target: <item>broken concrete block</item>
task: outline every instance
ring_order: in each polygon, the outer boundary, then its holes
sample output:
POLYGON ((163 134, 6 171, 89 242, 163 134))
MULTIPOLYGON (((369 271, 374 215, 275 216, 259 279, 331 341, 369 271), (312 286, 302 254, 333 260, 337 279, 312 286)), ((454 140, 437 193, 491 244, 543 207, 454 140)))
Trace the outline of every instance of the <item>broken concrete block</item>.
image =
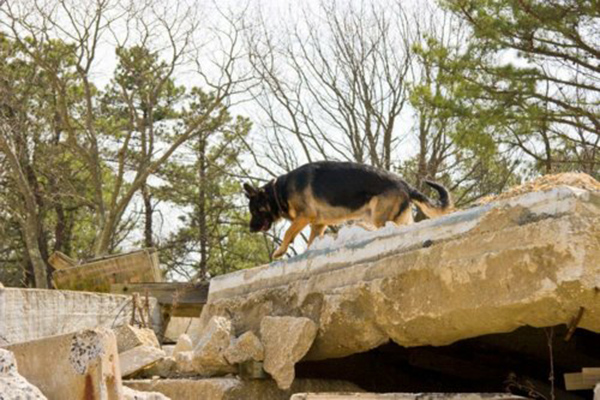
POLYGON ((154 392, 140 391, 132 389, 124 385, 123 390, 124 400, 171 400, 170 398, 158 392, 154 392))
POLYGON ((183 335, 180 335, 175 346, 173 350, 173 356, 175 356, 179 353, 185 351, 192 351, 194 348, 192 341, 189 335, 185 334, 181 334, 183 335))
POLYGON ((201 328, 199 323, 201 319, 197 318, 185 317, 173 317, 173 315, 170 319, 164 334, 164 341, 175 343, 178 339, 181 334, 187 334, 194 339, 192 333, 200 332, 201 328))
POLYGON ((289 400, 524 400, 527 398, 523 397, 504 393, 387 393, 383 394, 379 393, 299 393, 292 396, 289 400))
POLYGON ((211 278, 209 297, 201 316, 202 325, 218 315, 235 315, 235 331, 259 331, 262 317, 274 314, 308 316, 319 325, 319 332, 305 360, 316 360, 343 357, 373 349, 391 340, 402 346, 444 346, 460 340, 488 334, 510 332, 522 326, 551 327, 569 322, 582 306, 586 310, 579 327, 600 333, 600 304, 597 293, 600 270, 600 192, 561 186, 501 200, 406 226, 389 226, 376 231, 340 232, 336 240, 329 238, 329 243, 315 242, 306 253, 267 265, 211 278))
POLYGON ((282 389, 288 389, 294 380, 295 375, 294 366, 309 350, 316 336, 318 330, 316 325, 312 320, 302 317, 298 318, 294 317, 266 317, 262 320, 260 329, 261 339, 264 346, 264 368, 276 381, 278 386, 282 389))
MULTIPOLYGON (((81 292, 37 289, 5 288, 0 291, 0 337, 4 338, 7 343, 17 343, 30 341, 51 336, 73 333, 83 329, 93 329, 99 327, 105 327, 109 328, 129 323, 132 313, 131 296, 81 292)), ((161 312, 156 300, 150 297, 150 324, 158 333, 161 328, 161 312)))
POLYGON ((155 363, 150 366, 145 368, 135 375, 135 379, 142 378, 154 378, 152 377, 170 378, 178 375, 177 372, 177 365, 174 357, 164 357, 159 360, 155 363))
POLYGON ((4 284, 3 286, 2 282, 0 282, 0 289, 4 288, 4 284))
POLYGON ((175 347, 175 345, 162 345, 161 347, 164 352, 165 350, 166 355, 170 357, 171 356, 175 357, 174 356, 173 354, 175 347))
POLYGON ((193 363, 194 355, 193 351, 188 351, 186 352, 181 352, 177 354, 175 358, 176 364, 176 370, 181 373, 186 374, 195 372, 194 361, 193 363))
POLYGON ((161 348, 155 333, 152 329, 137 327, 127 324, 118 327, 114 329, 117 341, 118 350, 119 354, 139 346, 149 346, 159 348, 161 348))
POLYGON ((249 331, 243 334, 232 342, 225 352, 225 357, 230 364, 239 364, 250 360, 261 361, 264 359, 264 347, 256 335, 253 332, 249 331))
POLYGON ((9 351, 4 349, 0 349, 0 399, 7 400, 19 400, 23 399, 32 400, 45 400, 47 399, 38 388, 30 383, 18 373, 17 363, 13 354, 9 351))
POLYGON ((128 376, 138 371, 155 363, 164 357, 165 355, 164 351, 158 348, 151 346, 139 346, 119 354, 121 374, 121 376, 128 376))
POLYGON ((122 397, 121 377, 115 335, 110 329, 101 328, 92 330, 84 330, 79 332, 10 345, 6 348, 14 353, 20 374, 37 387, 51 400, 58 399, 88 398, 99 399, 118 399, 122 397))
POLYGON ((196 372, 202 375, 207 376, 230 373, 236 370, 227 361, 224 356, 225 351, 228 347, 233 337, 231 321, 227 318, 223 317, 214 317, 209 323, 207 327, 201 334, 200 338, 193 351, 193 361, 196 372))
POLYGON ((360 388, 351 383, 343 381, 307 379, 297 379, 289 390, 280 390, 273 380, 244 380, 232 377, 225 378, 184 379, 130 380, 124 381, 124 385, 137 390, 160 392, 173 399, 182 400, 196 400, 200 398, 204 400, 283 400, 288 400, 292 394, 303 392, 361 392, 360 388))

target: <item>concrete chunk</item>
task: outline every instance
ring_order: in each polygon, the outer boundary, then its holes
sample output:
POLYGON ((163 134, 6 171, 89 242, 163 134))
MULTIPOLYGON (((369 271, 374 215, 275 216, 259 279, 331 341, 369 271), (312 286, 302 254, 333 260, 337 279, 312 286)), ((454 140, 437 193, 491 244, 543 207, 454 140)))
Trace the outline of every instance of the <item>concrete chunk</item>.
POLYGON ((18 400, 22 399, 35 400, 45 400, 47 399, 38 388, 29 383, 26 379, 19 374, 16 361, 14 355, 9 351, 4 349, 0 349, 0 398, 4 400, 18 400))
POLYGON ((416 394, 412 393, 388 393, 384 394, 374 393, 303 393, 293 395, 289 400, 525 400, 525 397, 502 393, 420 393, 416 394))
POLYGON ((157 362, 161 359, 166 356, 165 352, 158 348, 151 346, 139 346, 124 352, 119 355, 120 362, 121 376, 128 376, 136 372, 157 362))
POLYGON ((510 332, 521 326, 547 327, 564 324, 583 306, 586 311, 579 327, 600 333, 600 304, 597 300, 597 288, 600 283, 600 192, 561 186, 542 191, 528 193, 406 226, 389 226, 373 232, 362 231, 340 232, 337 240, 326 238, 329 243, 317 242, 304 254, 264 266, 214 277, 211 282, 208 302, 201 316, 202 324, 219 315, 235 315, 235 331, 259 331, 262 318, 273 315, 306 316, 319 325, 319 332, 305 360, 314 360, 343 357, 373 349, 391 340, 402 346, 447 345, 459 340, 488 334, 510 332))
POLYGON ((243 380, 236 378, 204 378, 202 379, 170 379, 148 380, 134 380, 124 381, 124 385, 137 390, 160 392, 173 399, 182 400, 195 400, 199 399, 206 400, 288 400, 292 394, 302 392, 361 392, 357 386, 349 382, 307 379, 297 379, 289 390, 280 390, 273 380, 243 380))
POLYGON ((186 351, 192 351, 194 348, 192 341, 192 340, 189 335, 185 334, 181 334, 183 335, 180 335, 174 348, 172 354, 175 357, 178 353, 186 351))
POLYGON ((291 385, 295 376, 294 366, 309 350, 315 338, 317 331, 317 327, 314 322, 307 318, 283 317, 266 317, 262 320, 260 331, 261 339, 265 349, 264 368, 276 381, 278 386, 282 389, 288 389, 291 385))
POLYGON ((76 333, 51 337, 43 339, 11 345, 6 348, 14 353, 20 374, 37 387, 51 400, 88 398, 101 399, 117 399, 122 398, 121 379, 115 335, 111 330, 102 328, 93 330, 84 330, 76 333))
MULTIPOLYGON (((85 329, 93 329, 99 327, 110 328, 128 323, 131 319, 132 310, 131 301, 131 296, 55 290, 10 288, 0 289, 0 337, 10 344, 34 340, 46 337, 72 333, 85 329)), ((161 314, 156 299, 150 298, 150 321, 152 328, 158 332, 161 328, 161 314)))
POLYGON ((230 364, 239 364, 250 360, 259 361, 264 360, 264 348, 257 336, 252 332, 250 331, 243 334, 232 342, 225 353, 225 357, 230 364))
POLYGON ((141 328, 126 324, 114 329, 117 341, 118 350, 119 354, 139 346, 148 346, 160 348, 160 345, 156 336, 153 330, 148 328, 141 328))
POLYGON ((137 391, 126 386, 123 387, 124 400, 170 400, 170 398, 160 393, 156 392, 137 391))
POLYGON ((220 374, 226 374, 235 370, 227 361, 224 356, 224 352, 228 347, 233 337, 231 322, 228 318, 222 317, 214 317, 209 323, 207 327, 202 333, 200 338, 193 351, 193 361, 196 372, 204 376, 210 376, 220 374))

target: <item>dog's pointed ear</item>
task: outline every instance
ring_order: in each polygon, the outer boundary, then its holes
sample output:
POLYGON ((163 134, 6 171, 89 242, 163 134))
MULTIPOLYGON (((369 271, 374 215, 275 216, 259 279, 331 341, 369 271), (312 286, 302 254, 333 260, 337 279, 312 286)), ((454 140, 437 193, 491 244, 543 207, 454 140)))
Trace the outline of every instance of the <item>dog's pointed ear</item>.
POLYGON ((246 197, 249 198, 250 198, 256 195, 257 193, 257 189, 252 186, 252 185, 248 183, 244 183, 243 186, 245 193, 246 197))

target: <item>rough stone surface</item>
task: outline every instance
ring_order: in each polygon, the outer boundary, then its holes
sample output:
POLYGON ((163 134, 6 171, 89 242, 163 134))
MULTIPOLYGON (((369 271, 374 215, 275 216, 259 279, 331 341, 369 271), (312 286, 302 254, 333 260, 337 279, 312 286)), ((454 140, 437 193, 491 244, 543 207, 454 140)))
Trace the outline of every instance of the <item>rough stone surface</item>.
POLYGON ((228 378, 181 379, 138 380, 124 381, 124 385, 137 390, 156 391, 164 394, 175 400, 251 400, 288 400, 292 394, 302 392, 339 392, 343 391, 354 392, 359 392, 360 388, 351 383, 343 381, 337 381, 297 379, 289 390, 280 390, 273 380, 243 380, 233 377, 228 378))
POLYGON ((264 348, 258 337, 252 332, 250 331, 243 334, 232 342, 225 352, 225 357, 230 364, 238 364, 249 360, 260 361, 264 360, 264 348))
POLYGON ((313 342, 316 336, 318 328, 312 320, 302 317, 298 318, 292 317, 264 317, 261 323, 260 331, 261 339, 265 349, 264 368, 275 380, 281 389, 288 389, 291 385, 295 376, 294 365, 307 353, 313 342))
MULTIPOLYGON (((76 332, 85 329, 93 329, 99 327, 112 327, 127 324, 132 318, 131 296, 57 290, 6 288, 0 291, 0 337, 10 344, 29 341, 47 337, 76 332)), ((156 299, 150 298, 151 327, 158 332, 161 328, 161 314, 156 299)))
POLYGON ((194 358, 194 354, 192 350, 187 352, 179 352, 175 358, 176 362, 176 368, 177 372, 184 374, 194 373, 195 369, 193 360, 194 358))
POLYGON ((161 347, 155 333, 152 329, 137 327, 127 324, 114 329, 117 341, 118 351, 121 353, 132 349, 139 346, 150 346, 158 348, 161 347))
POLYGON ((136 372, 157 362, 166 356, 164 351, 158 348, 151 346, 139 346, 119 354, 121 374, 123 376, 128 376, 136 372))
POLYGON ((172 356, 174 357, 173 353, 176 345, 162 345, 161 347, 168 357, 172 356))
POLYGON ((189 335, 185 334, 181 334, 183 335, 180 335, 174 348, 172 354, 174 357, 179 353, 185 351, 192 351, 194 348, 192 341, 192 340, 189 335))
POLYGON ((233 337, 231 321, 227 318, 223 317, 215 317, 210 320, 207 327, 201 334, 200 338, 193 351, 193 362, 196 372, 204 376, 209 376, 228 373, 236 370, 227 361, 224 356, 224 352, 228 347, 233 337))
POLYGON ((68 399, 118 399, 122 397, 121 376, 115 336, 111 329, 100 328, 92 330, 85 330, 70 334, 51 337, 23 343, 14 344, 7 347, 9 351, 13 352, 16 359, 20 374, 39 389, 49 400, 68 399))
POLYGON ((526 398, 509 394, 499 393, 407 393, 389 393, 385 394, 371 393, 304 393, 293 395, 289 400, 521 400, 526 398))
POLYGON ((171 317, 167 326, 167 328, 164 334, 164 341, 172 343, 176 343, 178 339, 181 334, 188 334, 193 340, 198 338, 193 337, 195 332, 200 332, 200 318, 182 317, 171 317))
POLYGON ((302 255, 261 267, 216 277, 211 280, 208 303, 201 314, 202 325, 217 315, 233 315, 234 332, 259 331, 262 317, 277 315, 303 316, 312 319, 319 327, 318 335, 305 359, 323 359, 341 357, 367 351, 391 340, 403 346, 446 345, 462 339, 488 334, 509 332, 521 326, 545 327, 564 324, 583 306, 585 311, 579 327, 600 333, 600 304, 597 293, 600 280, 600 192, 567 187, 556 188, 521 195, 403 227, 386 227, 375 232, 356 231, 353 237, 344 239, 343 230, 336 241, 328 238, 329 243, 314 243, 310 250, 302 255))
POLYGON ((32 400, 46 400, 46 398, 38 388, 34 386, 18 373, 17 363, 13 354, 9 351, 4 349, 0 349, 0 399, 5 400, 19 400, 23 399, 32 400))
POLYGON ((152 365, 142 370, 137 374, 135 374, 135 378, 154 378, 152 377, 170 378, 178 376, 177 369, 175 358, 169 356, 161 359, 152 365))
POLYGON ((163 394, 158 392, 154 392, 138 391, 130 388, 124 385, 123 390, 123 396, 124 394, 123 400, 172 400, 163 394))

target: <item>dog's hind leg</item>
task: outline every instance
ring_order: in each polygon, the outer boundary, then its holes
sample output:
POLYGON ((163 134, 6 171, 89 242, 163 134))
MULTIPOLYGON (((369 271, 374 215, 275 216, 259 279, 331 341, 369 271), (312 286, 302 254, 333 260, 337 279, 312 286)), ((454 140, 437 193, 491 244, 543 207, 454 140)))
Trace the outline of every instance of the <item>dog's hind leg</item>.
POLYGON ((283 240, 280 246, 273 254, 273 258, 278 258, 282 256, 286 253, 289 246, 295 238, 309 223, 307 219, 299 217, 294 220, 286 232, 283 240))
POLYGON ((324 232, 327 227, 327 225, 318 224, 315 224, 311 225, 311 231, 310 236, 307 243, 307 247, 310 247, 312 243, 317 236, 322 237, 324 232))
POLYGON ((414 223, 412 208, 409 203, 407 206, 404 206, 397 218, 394 221, 396 225, 408 225, 414 223))

